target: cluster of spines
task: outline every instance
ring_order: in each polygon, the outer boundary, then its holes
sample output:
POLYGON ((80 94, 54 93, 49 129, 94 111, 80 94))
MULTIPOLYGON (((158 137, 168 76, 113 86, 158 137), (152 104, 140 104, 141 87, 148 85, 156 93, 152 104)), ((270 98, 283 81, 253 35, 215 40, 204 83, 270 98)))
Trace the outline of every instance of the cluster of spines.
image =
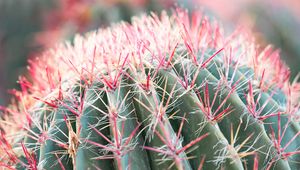
MULTIPOLYGON (((299 109, 297 91, 299 87, 298 83, 288 84, 288 71, 279 60, 277 52, 272 52, 268 46, 260 55, 249 41, 235 33, 227 39, 223 38, 221 28, 209 22, 207 18, 198 13, 193 14, 191 20, 185 11, 178 10, 171 18, 162 13, 161 19, 155 15, 134 20, 132 25, 121 24, 110 29, 101 30, 97 33, 91 33, 85 38, 76 38, 73 47, 69 44, 45 53, 45 58, 31 62, 30 68, 33 84, 21 78, 22 92, 16 92, 19 102, 17 109, 3 109, 10 114, 2 126, 6 134, 2 133, 1 147, 6 156, 2 158, 1 165, 12 168, 14 164, 20 163, 27 168, 36 169, 40 160, 40 166, 50 167, 53 160, 63 169, 71 166, 84 167, 84 161, 79 162, 75 159, 87 159, 87 161, 101 160, 95 167, 109 168, 112 164, 105 160, 115 159, 117 169, 146 165, 155 169, 156 166, 168 168, 176 167, 179 169, 209 167, 222 167, 231 166, 238 169, 244 166, 257 168, 290 167, 294 168, 298 166, 298 146, 299 124, 295 118, 299 109), (25 116, 17 126, 26 137, 25 142, 19 143, 7 136, 11 135, 8 130, 17 118, 25 116), (152 162, 139 162, 129 159, 129 154, 136 154, 134 158, 144 158, 147 151, 152 162), (42 111, 30 110, 33 98, 43 104, 34 108, 42 111), (48 153, 49 158, 41 157, 41 150, 48 153), (20 148, 24 156, 21 160, 19 153, 15 148, 20 148), (7 140, 13 140, 14 146, 7 140), (274 65, 274 70, 267 70, 274 65), (88 117, 83 114, 93 114, 88 117), (97 136, 97 142, 93 136, 97 136)), ((13 135, 21 135, 14 132, 13 135)))

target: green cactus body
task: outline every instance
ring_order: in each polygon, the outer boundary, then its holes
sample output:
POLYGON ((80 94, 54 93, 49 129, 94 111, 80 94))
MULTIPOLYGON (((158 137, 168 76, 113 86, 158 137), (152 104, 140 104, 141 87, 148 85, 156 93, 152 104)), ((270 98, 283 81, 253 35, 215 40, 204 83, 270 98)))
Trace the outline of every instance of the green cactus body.
POLYGON ((176 169, 181 170, 204 169, 230 169, 234 170, 253 169, 299 169, 300 152, 299 121, 299 84, 288 82, 288 69, 280 62, 279 57, 269 48, 259 53, 255 46, 243 32, 237 32, 228 37, 223 36, 220 26, 212 24, 200 13, 193 13, 191 20, 185 11, 179 9, 170 17, 164 13, 159 17, 154 14, 150 17, 133 18, 132 25, 123 23, 107 29, 101 29, 96 33, 90 33, 83 37, 75 37, 73 45, 67 43, 45 53, 41 59, 31 63, 29 68, 32 75, 32 84, 26 84, 28 88, 18 97, 19 101, 5 110, 1 126, 3 130, 1 134, 1 166, 12 169, 131 169, 135 170, 144 169, 176 169), (46 72, 43 68, 47 65, 46 72))

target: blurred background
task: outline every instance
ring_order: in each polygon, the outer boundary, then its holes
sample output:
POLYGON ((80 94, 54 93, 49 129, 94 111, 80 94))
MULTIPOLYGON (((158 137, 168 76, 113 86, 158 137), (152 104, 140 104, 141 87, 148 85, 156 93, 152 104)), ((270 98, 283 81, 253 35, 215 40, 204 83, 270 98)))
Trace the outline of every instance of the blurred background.
POLYGON ((26 75, 26 66, 29 59, 37 56, 45 49, 51 48, 57 43, 67 40, 72 40, 76 32, 82 34, 88 31, 102 27, 106 27, 113 23, 123 20, 130 22, 130 18, 134 15, 138 15, 152 11, 159 13, 162 9, 171 10, 176 5, 187 8, 190 10, 203 10, 209 15, 215 16, 229 31, 237 25, 241 25, 249 27, 253 30, 256 37, 261 46, 265 46, 270 43, 281 50, 282 59, 290 66, 293 79, 299 72, 300 68, 300 0, 190 0, 0 0, 0 105, 5 105, 9 102, 12 89, 19 88, 17 83, 19 75, 26 75))

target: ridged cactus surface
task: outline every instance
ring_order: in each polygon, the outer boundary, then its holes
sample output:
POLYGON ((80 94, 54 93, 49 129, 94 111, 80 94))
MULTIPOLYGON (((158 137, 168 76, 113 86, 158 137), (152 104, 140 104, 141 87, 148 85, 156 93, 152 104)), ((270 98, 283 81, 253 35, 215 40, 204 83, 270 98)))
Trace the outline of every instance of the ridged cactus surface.
POLYGON ((66 43, 44 53, 44 56, 30 62, 28 69, 31 75, 30 80, 20 79, 22 91, 16 92, 16 99, 8 108, 4 108, 1 124, 0 159, 0 166, 9 169, 75 169, 79 170, 90 169, 130 169, 135 170, 160 169, 177 169, 181 170, 202 169, 276 169, 281 170, 300 169, 299 83, 289 83, 289 71, 279 58, 279 52, 269 47, 262 49, 256 46, 249 33, 242 29, 238 29, 231 34, 225 34, 222 28, 213 20, 198 12, 190 14, 181 9, 176 9, 173 15, 169 16, 164 12, 160 15, 143 16, 132 19, 132 24, 122 23, 75 38, 74 43, 66 43))

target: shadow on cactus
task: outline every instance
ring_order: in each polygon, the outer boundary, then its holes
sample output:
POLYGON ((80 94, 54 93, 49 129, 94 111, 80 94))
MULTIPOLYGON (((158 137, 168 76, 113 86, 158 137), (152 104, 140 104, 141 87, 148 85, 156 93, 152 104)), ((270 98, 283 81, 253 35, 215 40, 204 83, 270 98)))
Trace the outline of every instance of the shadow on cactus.
POLYGON ((11 169, 181 169, 300 169, 299 84, 289 82, 289 70, 280 60, 278 52, 269 47, 262 51, 258 51, 249 34, 241 30, 237 30, 230 35, 225 36, 221 27, 215 22, 196 11, 189 16, 183 9, 177 9, 171 17, 164 12, 159 16, 154 14, 132 19, 132 24, 121 23, 109 28, 88 33, 84 37, 76 36, 73 45, 66 43, 44 53, 43 57, 31 62, 29 68, 31 75, 31 81, 20 81, 22 89, 18 94, 16 102, 7 108, 3 108, 4 114, 1 123, 1 166, 11 169))

